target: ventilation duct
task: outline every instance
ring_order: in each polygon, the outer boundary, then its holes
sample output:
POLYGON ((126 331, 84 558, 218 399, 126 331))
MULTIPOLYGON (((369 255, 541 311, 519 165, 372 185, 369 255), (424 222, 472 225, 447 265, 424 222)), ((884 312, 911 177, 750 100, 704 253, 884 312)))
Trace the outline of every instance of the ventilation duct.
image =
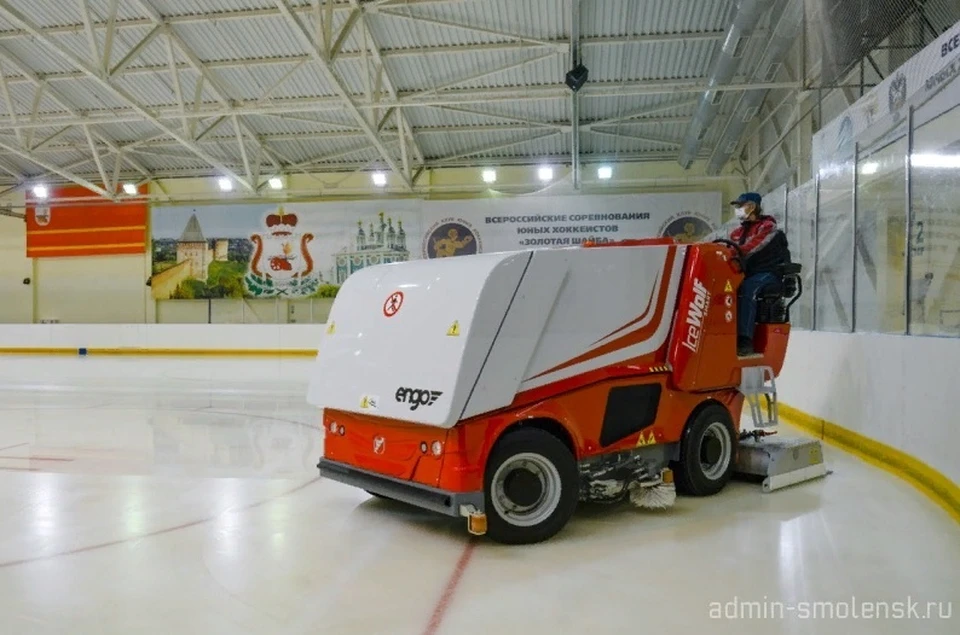
POLYGON ((728 83, 733 76, 741 60, 741 56, 748 40, 766 9, 772 4, 772 0, 739 0, 734 17, 723 41, 721 49, 712 63, 708 78, 708 87, 699 100, 698 107, 688 128, 679 156, 679 162, 685 169, 689 168, 697 154, 707 130, 719 111, 721 98, 715 99, 715 93, 722 92, 717 89, 728 83))
MULTIPOLYGON (((803 15, 803 0, 776 0, 771 17, 782 16, 771 35, 768 47, 752 75, 752 81, 762 82, 767 80, 770 74, 777 71, 793 45, 802 27, 803 15)), ((743 92, 713 153, 706 168, 707 175, 717 175, 736 150, 746 127, 759 112, 760 107, 768 91, 764 90, 752 90, 743 92)))

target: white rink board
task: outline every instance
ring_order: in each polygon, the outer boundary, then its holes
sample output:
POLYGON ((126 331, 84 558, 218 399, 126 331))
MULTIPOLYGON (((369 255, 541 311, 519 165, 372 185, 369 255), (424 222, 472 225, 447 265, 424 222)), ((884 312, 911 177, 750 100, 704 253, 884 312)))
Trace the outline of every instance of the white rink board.
POLYGON ((795 330, 791 332, 785 364, 777 383, 780 400, 813 416, 821 418, 903 451, 942 473, 956 483, 960 483, 960 464, 955 449, 960 446, 960 427, 956 422, 956 414, 960 409, 960 395, 955 378, 957 362, 960 358, 960 339, 856 333, 846 334, 795 330))
POLYGON ((15 325, 0 327, 0 348, 74 348, 232 350, 316 350, 325 328, 323 324, 240 325, 220 324, 136 324, 92 325, 85 324, 15 325))

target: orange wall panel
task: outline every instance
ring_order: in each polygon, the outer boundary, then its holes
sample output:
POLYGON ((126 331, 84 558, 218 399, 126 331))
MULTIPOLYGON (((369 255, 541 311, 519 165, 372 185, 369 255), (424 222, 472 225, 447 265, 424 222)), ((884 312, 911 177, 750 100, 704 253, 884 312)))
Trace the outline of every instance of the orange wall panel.
POLYGON ((40 201, 28 201, 26 208, 27 233, 26 240, 26 254, 28 258, 73 257, 145 253, 147 248, 147 230, 149 207, 145 201, 125 201, 116 203, 102 198, 93 192, 78 186, 66 186, 51 189, 51 198, 84 198, 90 200, 66 204, 42 205, 40 201))

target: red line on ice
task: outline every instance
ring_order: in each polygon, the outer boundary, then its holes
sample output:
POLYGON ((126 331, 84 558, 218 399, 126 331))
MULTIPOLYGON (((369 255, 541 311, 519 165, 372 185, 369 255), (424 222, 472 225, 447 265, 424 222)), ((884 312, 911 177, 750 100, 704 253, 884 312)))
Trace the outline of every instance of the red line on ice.
POLYGON ((422 635, 434 635, 440 627, 442 620, 450 605, 455 592, 461 581, 464 573, 470 562, 477 543, 471 540, 464 548, 445 586, 443 593, 434 608, 430 621, 424 631, 422 635))

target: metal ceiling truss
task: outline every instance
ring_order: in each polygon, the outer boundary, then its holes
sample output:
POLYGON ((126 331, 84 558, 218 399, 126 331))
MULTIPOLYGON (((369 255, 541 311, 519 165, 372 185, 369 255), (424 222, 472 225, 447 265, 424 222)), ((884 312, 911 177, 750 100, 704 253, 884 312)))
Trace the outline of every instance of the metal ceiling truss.
MULTIPOLYGON (((139 113, 144 108, 138 105, 112 110, 91 110, 81 114, 36 117, 28 121, 15 121, 7 114, 0 117, 0 128, 7 130, 24 130, 88 124, 130 123, 156 119, 175 121, 184 116, 190 119, 207 119, 237 115, 274 115, 342 111, 344 101, 341 97, 271 99, 267 103, 233 100, 233 105, 202 105, 184 113, 176 106, 152 108, 155 114, 147 118, 139 113)), ((569 90, 563 86, 529 86, 524 88, 502 87, 495 88, 448 90, 430 97, 418 97, 419 92, 399 93, 396 100, 382 100, 376 104, 353 103, 355 110, 417 108, 427 106, 444 107, 526 101, 563 100, 569 99, 569 90)), ((653 95, 691 94, 701 93, 708 86, 701 80, 648 80, 611 84, 586 84, 578 94, 583 98, 596 98, 653 95)), ((727 84, 724 88, 725 92, 749 90, 796 89, 802 87, 797 81, 776 81, 772 82, 727 84)))
MULTIPOLYGON (((400 59, 408 57, 440 57, 456 54, 484 52, 515 52, 521 49, 513 42, 495 42, 465 45, 445 45, 391 49, 380 49, 380 59, 400 59)), ((580 48, 585 49, 644 43, 689 42, 700 40, 718 40, 724 35, 722 31, 710 32, 690 32, 686 33, 603 37, 580 37, 580 48)), ((302 64, 312 59, 309 54, 276 57, 260 57, 238 60, 214 60, 204 63, 209 70, 280 66, 287 67, 302 64)), ((110 70, 110 75, 150 75, 167 69, 166 65, 143 65, 130 67, 130 65, 161 31, 161 27, 155 27, 120 61, 110 70)), ((558 51, 569 44, 569 40, 544 40, 542 45, 525 46, 521 50, 534 51, 541 49, 558 51)), ((45 74, 45 79, 52 82, 67 81, 83 77, 83 73, 78 71, 62 71, 45 74)), ((334 56, 338 61, 361 60, 365 54, 360 51, 340 51, 334 56)), ((184 62, 178 62, 178 70, 188 70, 191 66, 184 62)), ((19 83, 26 80, 12 76, 9 83, 19 83)), ((180 23, 167 20, 167 24, 172 26, 180 23)), ((0 46, 4 40, 4 34, 0 32, 0 46)), ((102 28, 95 24, 94 28, 102 28)))
MULTIPOLYGON (((577 19, 570 38, 540 37, 441 18, 426 9, 460 0, 275 0, 267 7, 165 17, 146 0, 133 3, 142 17, 130 18, 130 7, 118 0, 106 0, 106 15, 98 15, 87 0, 68 0, 77 17, 74 24, 48 26, 10 0, 0 0, 0 15, 15 28, 0 34, 0 182, 20 187, 44 179, 66 179, 112 199, 124 180, 145 181, 169 177, 221 175, 233 179, 247 196, 258 196, 272 176, 328 170, 387 169, 405 191, 415 191, 418 176, 429 167, 466 165, 493 156, 503 165, 558 158, 523 155, 541 141, 568 134, 578 185, 584 135, 613 136, 649 146, 649 151, 618 152, 619 160, 665 160, 683 141, 646 133, 647 127, 690 122, 691 107, 708 87, 707 77, 586 83, 572 98, 561 77, 519 86, 495 79, 518 69, 536 74, 558 57, 567 63, 590 51, 642 44, 653 47, 676 42, 719 41, 726 32, 714 30, 626 35, 581 35, 577 19), (266 18, 282 25, 299 50, 290 55, 204 60, 186 43, 197 25, 252 22, 266 18), (468 35, 470 44, 441 44, 385 48, 377 38, 387 20, 468 35), (397 63, 419 58, 426 67, 440 59, 474 59, 455 75, 426 88, 403 89, 397 63), (613 117, 583 118, 584 107, 643 95, 658 98, 651 104, 613 117), (40 73, 12 52, 11 44, 39 46, 66 65, 40 73), (303 76, 305 67, 320 74, 328 92, 292 97, 292 78, 303 76), (273 70, 255 98, 234 82, 241 71, 273 70), (136 80, 150 77, 169 87, 169 101, 138 92, 136 80), (442 156, 426 156, 423 145, 442 134, 457 142, 442 156), (557 121, 534 112, 553 112, 570 99, 571 117, 557 121), (92 85, 109 105, 80 107, 92 85), (477 123, 413 125, 420 113, 438 121, 473 120, 477 123), (265 126, 271 121, 289 121, 298 131, 285 133, 265 126), (86 46, 67 46, 67 35, 79 36, 86 46), (138 132, 119 132, 118 124, 139 125, 138 132), (33 88, 29 106, 24 100, 24 84, 33 88), (475 61, 480 54, 490 56, 486 67, 475 61), (23 161, 40 167, 23 174, 23 161), (356 89, 358 64, 361 89, 356 89)), ((723 91, 798 89, 799 80, 726 84, 723 91)), ((574 18, 579 16, 579 0, 570 0, 574 18)))

